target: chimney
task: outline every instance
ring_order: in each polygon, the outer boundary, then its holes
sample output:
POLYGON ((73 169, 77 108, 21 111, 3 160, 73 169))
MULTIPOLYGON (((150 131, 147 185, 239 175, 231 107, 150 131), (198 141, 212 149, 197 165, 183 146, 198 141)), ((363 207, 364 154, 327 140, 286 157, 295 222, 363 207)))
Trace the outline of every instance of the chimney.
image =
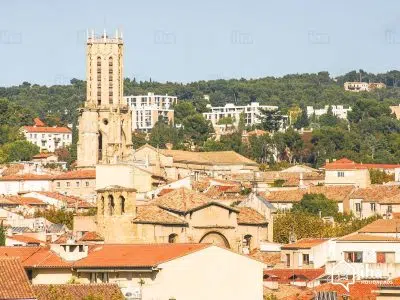
POLYGON ((168 150, 172 150, 173 146, 173 144, 171 143, 166 143, 165 145, 168 150))
POLYGON ((329 163, 329 159, 325 159, 327 160, 324 162, 329 163))

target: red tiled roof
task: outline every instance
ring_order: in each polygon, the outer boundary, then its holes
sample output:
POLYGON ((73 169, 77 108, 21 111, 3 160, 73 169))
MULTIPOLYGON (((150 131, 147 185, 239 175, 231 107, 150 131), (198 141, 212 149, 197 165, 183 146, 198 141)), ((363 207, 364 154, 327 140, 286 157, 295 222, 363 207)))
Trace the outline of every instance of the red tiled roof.
POLYGON ((33 159, 38 159, 47 158, 51 156, 53 156, 56 154, 52 153, 40 153, 38 154, 33 156, 33 159))
POLYGON ((328 241, 330 239, 320 238, 303 238, 305 239, 301 239, 296 242, 288 244, 281 246, 281 249, 294 249, 292 248, 299 249, 308 249, 328 241))
POLYGON ((47 242, 36 239, 32 237, 21 234, 15 234, 17 235, 7 236, 7 238, 17 241, 29 244, 37 244, 41 245, 46 243, 47 242))
POLYGON ((358 230, 359 233, 395 233, 399 232, 400 226, 400 220, 398 219, 379 219, 365 226, 358 230))
POLYGON ((99 245, 93 248, 89 255, 87 257, 75 262, 74 266, 79 268, 104 267, 148 267, 155 266, 173 259, 184 256, 189 254, 206 248, 210 246, 209 244, 185 244, 177 243, 175 244, 125 244, 127 245, 109 244, 99 245))
POLYGON ((36 198, 32 197, 11 196, 5 196, 6 199, 19 205, 39 206, 46 206, 48 205, 44 202, 36 198))
POLYGON ((162 196, 174 190, 173 188, 166 188, 162 189, 159 193, 158 196, 162 196))
POLYGON ((75 170, 63 173, 55 177, 55 180, 72 179, 95 179, 96 177, 96 170, 94 169, 89 169, 85 170, 75 170))
POLYGON ((41 191, 39 192, 35 192, 37 193, 45 196, 51 198, 61 201, 67 204, 67 207, 72 208, 90 208, 96 206, 78 197, 69 195, 69 196, 56 192, 47 192, 41 191))
POLYGON ((0 177, 0 181, 23 181, 27 180, 38 181, 51 181, 53 178, 54 177, 50 175, 46 175, 28 174, 23 174, 21 175, 13 175, 0 177))
POLYGON ((330 170, 342 170, 363 169, 390 169, 399 168, 400 166, 399 164, 376 164, 370 163, 372 164, 357 163, 346 158, 343 158, 336 161, 328 163, 325 164, 325 169, 330 170))
POLYGON ((137 213, 136 217, 132 221, 133 223, 144 224, 158 224, 179 225, 186 226, 187 222, 183 219, 155 205, 142 205, 137 207, 137 213))
POLYGON ((45 126, 45 123, 41 120, 38 118, 34 118, 34 126, 38 127, 42 127, 45 126))
POLYGON ((0 247, 0 257, 15 257, 19 258, 21 262, 24 267, 59 268, 71 267, 72 264, 63 260, 57 255, 48 248, 46 247, 0 247))
POLYGON ((104 241, 104 240, 100 235, 95 232, 86 232, 81 238, 79 241, 104 241))
POLYGON ((373 292, 377 289, 378 285, 376 284, 372 284, 356 282, 356 283, 349 285, 349 292, 346 291, 343 286, 339 285, 335 285, 331 283, 326 283, 318 286, 314 288, 314 292, 331 291, 336 291, 337 293, 338 299, 340 299, 344 296, 350 296, 350 299, 361 299, 359 300, 366 299, 371 300, 376 299, 377 294, 373 292))
POLYGON ((0 260, 0 299, 36 299, 36 298, 32 289, 25 271, 19 260, 15 258, 6 258, 2 257, 0 260))
POLYGON ((267 219, 266 221, 265 217, 255 210, 251 208, 247 207, 241 207, 240 210, 237 220, 238 224, 247 225, 263 225, 268 224, 267 219))
POLYGON ((325 273, 325 268, 309 269, 294 269, 288 268, 286 269, 276 269, 264 270, 264 281, 274 280, 281 284, 289 283, 294 281, 298 282, 311 281, 316 279, 321 276, 325 273))
POLYGON ((69 128, 65 127, 43 127, 27 126, 22 127, 28 132, 31 133, 72 133, 72 132, 69 128))
POLYGON ((351 241, 352 242, 395 242, 400 243, 400 238, 393 237, 380 235, 370 234, 357 233, 355 234, 351 234, 337 239, 338 242, 344 241, 347 242, 351 241))
POLYGON ((368 201, 382 203, 400 203, 400 187, 396 185, 373 185, 366 188, 360 188, 354 191, 351 195, 350 199, 362 199, 368 202, 368 201))
POLYGON ((93 283, 89 284, 68 284, 46 285, 48 284, 31 285, 34 291, 39 300, 52 300, 56 299, 54 295, 62 295, 63 299, 73 300, 90 299, 106 299, 121 300, 125 299, 120 289, 117 284, 106 284, 104 283, 100 284, 93 283))

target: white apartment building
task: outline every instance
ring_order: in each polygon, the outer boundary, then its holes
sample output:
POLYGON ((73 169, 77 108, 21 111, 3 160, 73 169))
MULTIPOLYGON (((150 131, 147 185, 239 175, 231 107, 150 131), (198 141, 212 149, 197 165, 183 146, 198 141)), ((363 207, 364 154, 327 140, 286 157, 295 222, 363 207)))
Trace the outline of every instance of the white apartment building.
POLYGON ((244 115, 245 125, 250 125, 249 126, 261 123, 260 116, 260 109, 269 110, 276 110, 279 108, 276 106, 261 105, 257 102, 253 102, 247 105, 241 106, 237 106, 231 103, 227 103, 225 106, 217 107, 213 107, 210 105, 206 106, 212 111, 203 113, 204 119, 211 121, 214 127, 219 123, 220 119, 229 117, 232 118, 234 124, 236 127, 239 123, 241 113, 245 114, 244 115))
POLYGON ((177 104, 178 100, 176 96, 162 95, 156 95, 153 93, 148 93, 147 95, 129 96, 124 97, 127 103, 132 109, 132 131, 138 130, 147 132, 151 130, 160 117, 164 119, 167 123, 174 123, 174 110, 172 109, 173 105, 177 104))
MULTIPOLYGON (((351 107, 346 108, 342 105, 332 105, 332 111, 333 115, 341 119, 347 119, 347 115, 350 110, 351 112, 351 107)), ((329 105, 325 105, 325 107, 320 109, 316 109, 315 110, 313 106, 307 106, 307 116, 310 117, 314 114, 317 118, 318 117, 327 113, 329 108, 329 105)))
POLYGON ((26 140, 40 147, 40 151, 54 152, 56 149, 70 145, 72 142, 72 132, 69 128, 65 127, 57 127, 35 126, 25 126, 20 129, 25 136, 26 140))

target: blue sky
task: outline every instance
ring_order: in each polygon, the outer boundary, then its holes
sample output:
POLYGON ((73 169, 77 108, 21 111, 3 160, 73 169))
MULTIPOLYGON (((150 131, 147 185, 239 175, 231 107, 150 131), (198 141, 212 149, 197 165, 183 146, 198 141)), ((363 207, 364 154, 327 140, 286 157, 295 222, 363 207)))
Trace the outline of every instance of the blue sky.
POLYGON ((252 78, 268 76, 280 76, 290 73, 328 71, 333 75, 339 75, 358 68, 371 72, 382 72, 400 68, 400 0, 375 1, 341 0, 332 1, 310 0, 252 1, 220 0, 184 1, 179 0, 121 1, 85 0, 53 1, 4 0, 0 4, 0 86, 18 85, 24 81, 48 85, 68 83, 71 78, 85 79, 85 37, 87 28, 92 28, 101 33, 105 29, 113 34, 118 27, 124 32, 125 48, 125 77, 135 77, 140 80, 172 81, 185 82, 222 78, 252 78))

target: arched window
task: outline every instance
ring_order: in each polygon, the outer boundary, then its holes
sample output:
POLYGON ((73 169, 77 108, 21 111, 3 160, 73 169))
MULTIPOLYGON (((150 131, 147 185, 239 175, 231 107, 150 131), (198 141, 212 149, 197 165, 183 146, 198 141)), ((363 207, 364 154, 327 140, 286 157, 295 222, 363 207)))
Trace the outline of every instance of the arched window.
POLYGON ((115 204, 114 201, 114 197, 111 195, 109 195, 108 198, 108 203, 109 215, 113 215, 114 213, 115 204))
POLYGON ((122 196, 120 196, 120 208, 121 214, 124 214, 125 212, 125 198, 122 196))
POLYGON ((178 235, 174 233, 172 234, 170 234, 168 238, 168 243, 176 243, 177 241, 178 235))
POLYGON ((109 104, 112 104, 113 102, 113 58, 111 57, 109 57, 109 104))
POLYGON ((101 56, 97 57, 97 104, 100 105, 101 105, 101 67, 102 69, 101 56))

